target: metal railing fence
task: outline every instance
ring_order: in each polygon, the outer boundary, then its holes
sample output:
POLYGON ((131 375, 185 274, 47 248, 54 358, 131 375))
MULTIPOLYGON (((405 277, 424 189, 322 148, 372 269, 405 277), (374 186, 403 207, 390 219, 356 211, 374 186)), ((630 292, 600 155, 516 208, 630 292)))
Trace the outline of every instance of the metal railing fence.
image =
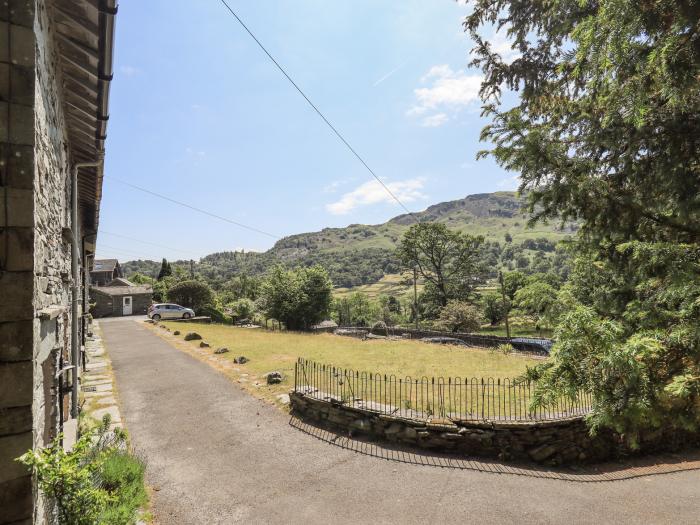
POLYGON ((312 398, 393 416, 419 420, 442 419, 454 421, 550 421, 585 415, 590 411, 592 400, 590 394, 582 392, 574 399, 560 399, 551 406, 530 409, 536 386, 533 382, 511 379, 443 377, 433 378, 424 377, 418 378, 355 371, 299 358, 295 365, 294 391, 312 398))

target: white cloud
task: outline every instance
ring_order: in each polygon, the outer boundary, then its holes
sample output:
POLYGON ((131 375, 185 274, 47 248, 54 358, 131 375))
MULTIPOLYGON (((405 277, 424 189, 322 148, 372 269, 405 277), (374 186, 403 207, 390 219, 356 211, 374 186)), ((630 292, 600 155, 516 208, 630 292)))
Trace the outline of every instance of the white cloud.
POLYGON ((129 65, 125 65, 120 67, 120 71, 123 75, 127 77, 131 77, 139 73, 141 71, 137 68, 129 65))
POLYGON ((449 117, 444 113, 438 113, 427 117, 422 120, 421 125, 424 127, 436 127, 440 126, 448 121, 449 117))
POLYGON ((512 42, 506 37, 506 29, 502 27, 501 31, 494 31, 493 35, 488 39, 491 46, 492 51, 498 53, 505 64, 510 64, 515 60, 521 56, 519 51, 512 49, 512 42))
MULTIPOLYGON (((327 204, 325 207, 328 212, 334 215, 344 215, 359 207, 382 203, 398 204, 378 181, 373 180, 362 184, 352 191, 342 195, 340 199, 335 202, 327 204)), ((420 191, 424 188, 425 179, 421 177, 402 181, 388 182, 385 183, 391 192, 404 204, 427 198, 427 196, 420 191)))
POLYGON ((447 64, 433 66, 422 78, 420 82, 428 86, 414 89, 416 104, 408 110, 407 116, 420 116, 427 115, 422 119, 421 124, 427 127, 436 127, 442 125, 462 110, 479 100, 479 91, 483 77, 477 74, 469 75, 463 70, 455 71, 447 64))
POLYGON ((515 176, 510 177, 500 180, 497 184, 498 188, 504 190, 517 190, 520 184, 520 179, 518 175, 513 175, 515 176))
POLYGON ((335 193, 342 186, 348 183, 350 181, 346 180, 335 180, 323 187, 323 190, 322 188, 323 193, 335 193))

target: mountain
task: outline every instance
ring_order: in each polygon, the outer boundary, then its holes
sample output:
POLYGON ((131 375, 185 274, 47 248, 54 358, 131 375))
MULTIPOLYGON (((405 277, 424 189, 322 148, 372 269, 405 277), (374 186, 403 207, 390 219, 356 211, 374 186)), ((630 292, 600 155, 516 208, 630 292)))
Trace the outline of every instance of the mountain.
MULTIPOLYGON (((393 254, 396 246, 402 235, 415 221, 410 215, 404 214, 393 218, 386 223, 375 225, 352 224, 344 228, 326 228, 318 232, 303 233, 282 238, 267 252, 220 252, 205 256, 195 265, 197 273, 203 276, 215 286, 239 273, 260 274, 278 262, 289 266, 321 264, 328 270, 335 285, 341 287, 350 287, 377 282, 386 275, 397 274, 399 268, 393 254)), ((552 253, 556 242, 572 234, 576 229, 575 225, 562 229, 550 224, 540 224, 534 228, 527 227, 528 216, 523 210, 523 202, 513 191, 471 195, 461 199, 437 204, 413 215, 420 220, 443 222, 451 228, 475 235, 483 235, 487 242, 487 251, 498 265, 501 261, 500 253, 511 246, 510 260, 516 265, 525 265, 523 257, 533 260, 526 252, 552 253), (513 239, 509 244, 505 242, 506 233, 513 239)), ((160 262, 146 261, 130 261, 122 265, 127 274, 137 271, 153 276, 160 267, 160 262)), ((183 265, 189 271, 189 261, 175 261, 174 266, 183 265)))

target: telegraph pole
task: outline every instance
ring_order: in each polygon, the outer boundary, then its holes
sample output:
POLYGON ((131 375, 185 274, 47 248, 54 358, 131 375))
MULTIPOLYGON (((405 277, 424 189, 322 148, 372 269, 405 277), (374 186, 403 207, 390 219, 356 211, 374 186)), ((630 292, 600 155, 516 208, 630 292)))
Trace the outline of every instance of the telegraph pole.
POLYGON ((508 302, 507 304, 503 275, 502 271, 499 271, 499 280, 501 288, 503 304, 504 308, 505 316, 505 323, 506 327, 507 337, 510 341, 511 335, 509 325, 509 316, 508 318, 509 311, 508 302))
POLYGON ((191 279, 194 279, 194 262, 191 258, 190 263, 190 273, 191 279))
POLYGON ((413 272, 413 277, 414 299, 414 310, 415 330, 419 330, 418 310, 417 305, 417 270, 414 265, 413 272))

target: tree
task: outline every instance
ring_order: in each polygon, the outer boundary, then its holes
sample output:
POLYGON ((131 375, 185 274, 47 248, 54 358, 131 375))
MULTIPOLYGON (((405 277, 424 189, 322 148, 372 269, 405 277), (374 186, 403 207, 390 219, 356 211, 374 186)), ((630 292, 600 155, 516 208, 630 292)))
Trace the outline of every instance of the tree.
POLYGON ((432 286, 440 306, 445 307, 450 299, 468 299, 473 293, 477 285, 483 282, 485 271, 480 262, 480 249, 484 240, 482 236, 474 236, 451 230, 441 223, 420 223, 412 226, 404 235, 397 250, 397 255, 404 269, 411 270, 415 267, 426 283, 432 286))
POLYGON ((541 281, 536 281, 518 290, 515 295, 514 302, 515 306, 525 314, 532 318, 535 323, 539 323, 546 318, 549 310, 553 305, 557 297, 557 290, 550 285, 541 281))
POLYGON ((696 0, 564 2, 515 2, 479 0, 464 25, 476 42, 473 65, 483 69, 482 97, 486 114, 493 122, 482 131, 482 138, 495 144, 490 152, 499 164, 518 173, 533 219, 577 220, 581 225, 576 245, 573 294, 583 305, 561 319, 551 361, 540 369, 539 400, 546 403, 551 394, 570 393, 582 387, 593 394, 594 408, 590 420, 596 425, 612 426, 632 437, 643 429, 662 427, 697 429, 700 425, 700 216, 700 149, 696 140, 700 133, 700 58, 697 27, 700 22, 700 9, 696 0), (507 32, 519 57, 507 63, 478 32, 493 23, 507 32), (519 104, 504 109, 500 97, 503 87, 520 92, 519 104))
POLYGON ((138 272, 136 272, 129 276, 128 280, 135 284, 146 284, 151 285, 154 283, 154 279, 138 272))
POLYGON ((255 310, 255 306, 253 302, 249 299, 241 298, 231 304, 230 307, 231 308, 233 317, 238 320, 241 319, 246 319, 250 318, 253 314, 255 310))
POLYGON ((525 285, 527 281, 527 276, 519 271, 513 271, 511 272, 505 272, 503 276, 504 282, 504 286, 506 294, 511 300, 513 300, 517 291, 525 285))
POLYGON ((186 280, 178 283, 172 286, 167 293, 168 300, 181 305, 194 309, 195 311, 204 307, 212 305, 214 298, 211 288, 204 282, 196 280, 186 280))
POLYGON ((441 310, 440 315, 436 323, 437 327, 453 332, 472 332, 478 330, 481 325, 481 316, 477 307, 464 301, 450 300, 446 306, 441 310))
POLYGON ((490 323, 493 327, 504 319, 510 304, 505 304, 500 293, 489 292, 491 293, 484 294, 482 298, 482 304, 484 316, 490 323))
POLYGON ((323 320, 329 313, 332 297, 332 284, 325 269, 319 266, 290 270, 278 265, 271 270, 262 284, 260 291, 259 306, 266 316, 283 322, 288 329, 293 330, 309 329, 313 325, 323 320))
POLYGON ((160 270, 158 274, 157 279, 159 281, 163 280, 164 278, 172 275, 172 269, 170 263, 164 258, 163 257, 160 270))

